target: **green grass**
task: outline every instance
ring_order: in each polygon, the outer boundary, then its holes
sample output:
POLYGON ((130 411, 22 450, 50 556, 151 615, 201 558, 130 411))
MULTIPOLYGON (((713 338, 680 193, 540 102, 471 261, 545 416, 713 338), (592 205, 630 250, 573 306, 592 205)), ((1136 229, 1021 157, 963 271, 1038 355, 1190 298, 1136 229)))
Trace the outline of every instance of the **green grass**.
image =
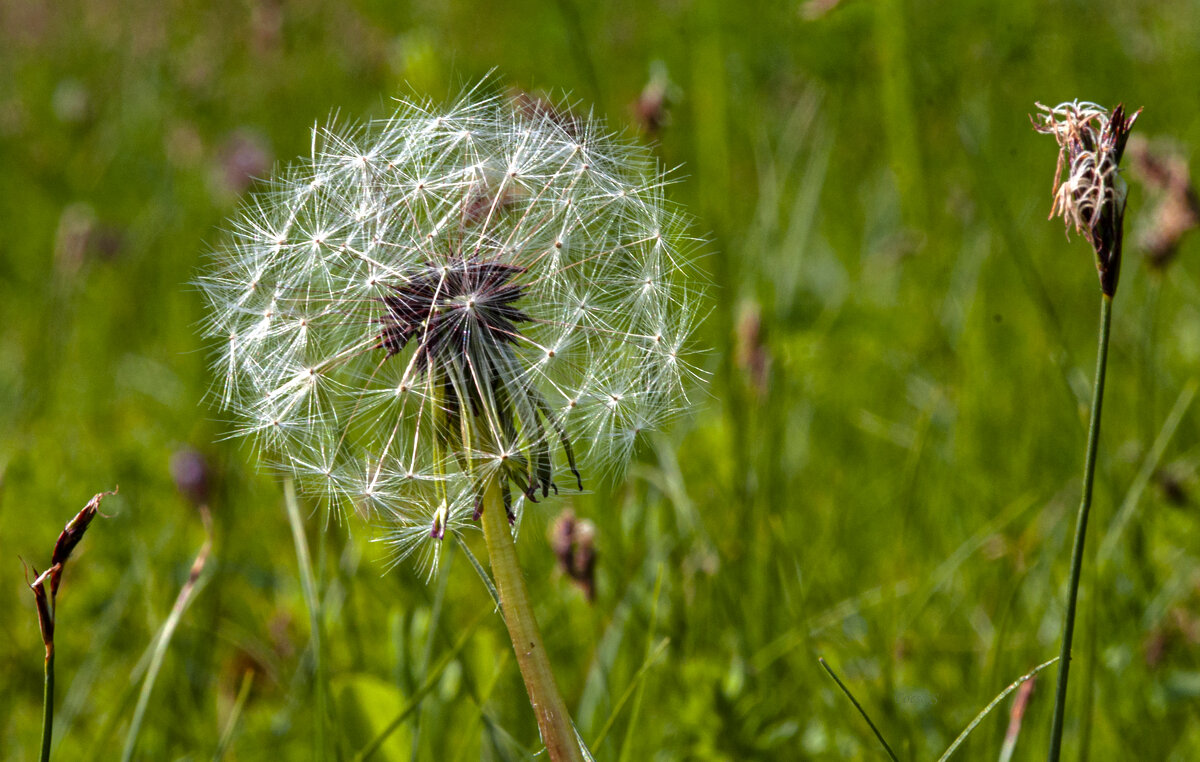
MULTIPOLYGON (((73 558, 58 598, 55 759, 111 759, 127 734, 151 650, 205 535, 199 515, 174 487, 168 461, 181 446, 199 447, 213 466, 214 546, 202 587, 174 631, 138 736, 136 759, 308 759, 318 738, 312 625, 281 484, 257 467, 210 407, 200 297, 188 284, 239 196, 220 178, 237 138, 281 162, 306 151, 314 120, 381 113, 393 93, 445 95, 494 68, 504 83, 563 92, 633 130, 630 106, 659 59, 680 91, 656 149, 680 180, 672 190, 711 235, 712 312, 702 332, 712 383, 695 395, 695 411, 642 448, 626 480, 530 512, 517 546, 553 665, 583 739, 606 735, 596 759, 883 759, 878 742, 816 660, 828 658, 901 760, 935 760, 998 692, 1057 654, 1094 356, 1096 283, 1089 247, 1046 220, 1056 147, 1028 125, 1034 101, 1085 99, 1147 108, 1134 131, 1200 146, 1200 13, 1191 2, 1010 3, 846 0, 820 20, 804 20, 798 3, 470 3, 287 3, 96 1, 7 5, 0 13, 0 551, 0 747, 10 760, 34 758, 41 735, 42 644, 18 557, 43 566, 62 526, 93 493, 119 485, 73 558), (598 524, 597 601, 591 605, 555 571, 544 527, 565 506, 598 524), (738 361, 745 314, 760 314, 759 350, 770 360, 764 387, 738 361), (91 218, 90 244, 73 247, 68 222, 91 218)), ((1191 403, 1200 366, 1200 238, 1185 239, 1179 260, 1159 278, 1141 264, 1135 236, 1149 216, 1143 189, 1132 183, 1125 269, 1115 307, 1106 401, 1066 720, 1065 758, 1186 760, 1200 756, 1200 523, 1197 519, 1200 413, 1191 403), (1175 506, 1159 487, 1164 471, 1180 478, 1189 502, 1175 506)), ((450 547, 430 584, 405 566, 386 573, 378 528, 312 515, 306 525, 318 611, 329 758, 351 758, 398 714, 408 714, 372 759, 521 759, 537 747, 536 729, 499 615, 475 621, 494 604, 461 549, 450 547)), ((1054 670, 1040 674, 1014 758, 1038 758, 1047 744, 1054 670)), ((1008 703, 983 719, 954 758, 988 760, 1000 754, 1008 703)))

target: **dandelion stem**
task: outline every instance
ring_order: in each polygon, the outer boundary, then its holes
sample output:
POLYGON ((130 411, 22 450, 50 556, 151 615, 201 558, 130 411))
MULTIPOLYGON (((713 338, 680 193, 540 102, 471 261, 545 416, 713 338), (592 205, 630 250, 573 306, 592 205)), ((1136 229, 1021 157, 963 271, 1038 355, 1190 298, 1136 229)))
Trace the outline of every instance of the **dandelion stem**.
POLYGON ((45 658, 44 679, 42 736, 40 758, 41 762, 48 762, 50 758, 53 724, 54 704, 54 655, 53 644, 49 644, 45 658))
POLYGON ((1068 590, 1068 602, 1065 617, 1048 762, 1059 761, 1064 721, 1071 651, 1087 524, 1092 500, 1094 476, 1099 438, 1107 356, 1111 323, 1112 297, 1107 294, 1102 294, 1098 350, 1081 501, 1077 517, 1068 590))
POLYGON ((552 762, 584 762, 570 718, 553 676, 523 578, 497 478, 488 480, 485 490, 482 520, 492 570, 499 593, 502 611, 543 741, 552 762))

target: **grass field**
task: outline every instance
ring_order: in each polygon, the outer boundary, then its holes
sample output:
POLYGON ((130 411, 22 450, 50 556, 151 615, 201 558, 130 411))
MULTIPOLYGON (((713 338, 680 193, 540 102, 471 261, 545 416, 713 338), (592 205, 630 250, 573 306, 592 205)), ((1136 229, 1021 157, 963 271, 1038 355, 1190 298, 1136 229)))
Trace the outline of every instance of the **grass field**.
MULTIPOLYGON (((408 565, 387 570, 381 526, 329 520, 305 502, 311 567, 298 560, 282 489, 208 402, 210 348, 199 338, 204 302, 192 283, 252 179, 307 151, 314 121, 384 114, 398 93, 447 98, 494 69, 497 83, 562 96, 632 134, 648 126, 634 104, 649 82, 670 83, 653 144, 706 244, 711 313, 699 332, 709 382, 673 428, 644 442, 624 479, 549 501, 526 516, 518 546, 552 661, 579 730, 598 760, 885 759, 881 747, 816 659, 824 657, 859 699, 901 760, 935 760, 983 707, 1012 681, 1058 653, 1095 358, 1098 291, 1090 247, 1048 220, 1056 147, 1029 127, 1034 104, 1080 99, 1145 108, 1134 132, 1190 155, 1200 140, 1200 8, 1193 2, 822 2, 500 3, 68 1, 0 1, 0 581, 0 749, 6 759, 35 759, 41 735, 42 643, 21 560, 44 569, 60 529, 93 494, 119 485, 68 566, 58 602, 55 759, 116 759, 125 745, 154 644, 206 536, 198 513, 171 475, 180 452, 200 452, 212 477, 213 553, 167 647, 137 738, 133 759, 350 759, 427 686, 375 759, 525 759, 538 748, 537 730, 502 622, 465 554, 451 546, 431 582, 408 565), (556 571, 546 531, 565 507, 596 522, 598 561, 594 603, 556 571), (316 582, 318 639, 301 582, 307 571, 316 582)), ((1156 200, 1131 172, 1126 257, 1115 313, 1106 402, 1073 665, 1064 755, 1067 760, 1200 759, 1200 381, 1200 237, 1183 237, 1176 261, 1155 270, 1141 256, 1156 200)), ((1050 730, 1054 668, 1038 676, 1013 759, 1042 759, 1050 730)), ((1012 698, 981 722, 955 759, 998 759, 1012 698)))

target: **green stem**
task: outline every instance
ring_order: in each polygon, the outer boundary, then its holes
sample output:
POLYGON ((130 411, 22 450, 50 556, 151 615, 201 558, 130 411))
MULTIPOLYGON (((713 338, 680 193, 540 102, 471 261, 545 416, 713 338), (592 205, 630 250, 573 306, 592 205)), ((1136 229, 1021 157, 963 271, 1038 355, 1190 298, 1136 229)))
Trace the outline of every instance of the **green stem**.
POLYGON ((41 762, 48 762, 50 758, 54 709, 53 705, 54 697, 54 657, 53 646, 47 649, 45 661, 44 682, 42 737, 40 758, 41 762))
POLYGON ((1092 500, 1094 476, 1099 437, 1107 355, 1111 323, 1112 299, 1109 295, 1102 295, 1097 361, 1086 455, 1082 496, 1077 518, 1068 591, 1068 602, 1065 617, 1054 713, 1053 717, 1048 762, 1059 762, 1066 704, 1071 651, 1087 524, 1092 500))
POLYGON ((534 615, 517 557, 515 545, 508 522, 499 484, 494 477, 488 480, 485 490, 482 520, 492 570, 499 593, 502 611, 535 716, 551 762, 583 762, 579 744, 565 704, 555 682, 534 615))

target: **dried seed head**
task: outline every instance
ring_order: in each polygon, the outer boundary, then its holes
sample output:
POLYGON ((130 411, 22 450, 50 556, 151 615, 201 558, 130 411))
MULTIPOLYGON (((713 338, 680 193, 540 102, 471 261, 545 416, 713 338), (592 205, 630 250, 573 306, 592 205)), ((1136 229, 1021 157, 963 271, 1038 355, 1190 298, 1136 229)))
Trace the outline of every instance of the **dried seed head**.
POLYGON ((649 80, 632 106, 634 116, 638 124, 645 133, 656 137, 662 129, 671 124, 671 106, 679 100, 679 87, 672 82, 666 66, 662 61, 654 61, 651 66, 649 80))
POLYGON ((562 511, 551 526, 549 534, 550 544, 558 562, 558 569, 580 587, 589 602, 595 599, 595 576, 596 556, 595 541, 596 527, 589 519, 577 519, 572 510, 568 508, 562 511))
POLYGON ((53 572, 50 579, 51 585, 51 598, 55 597, 61 580, 63 568, 94 518, 99 512, 100 505, 106 497, 117 494, 119 487, 115 487, 112 491, 98 493, 67 523, 55 544, 51 561, 53 572))
POLYGON ((1180 149, 1167 141, 1157 140, 1152 143, 1133 135, 1128 146, 1131 168, 1146 190, 1152 206, 1146 218, 1141 221, 1138 239, 1147 263, 1152 270, 1162 270, 1174 260, 1182 238, 1200 225, 1200 199, 1192 182, 1187 160, 1180 149))
POLYGON ((169 465, 171 474, 177 489, 185 498, 195 506, 208 505, 211 488, 211 470, 207 460, 201 452, 187 447, 178 450, 172 454, 169 465))
POLYGON ((432 568, 443 536, 470 526, 485 480, 498 479, 515 519, 525 503, 623 467, 640 432, 658 427, 679 409, 693 370, 686 360, 700 297, 691 268, 687 220, 663 196, 665 180, 649 153, 606 132, 602 125, 526 99, 483 98, 473 91, 448 108, 403 101, 391 117, 360 127, 314 129, 312 155, 297 162, 245 206, 226 247, 200 282, 210 303, 209 334, 221 344, 216 364, 220 400, 268 458, 297 477, 303 490, 390 521, 397 558, 416 552, 432 568))
POLYGON ((26 581, 34 595, 47 661, 52 657, 54 649, 54 631, 56 598, 67 562, 82 539, 92 521, 99 512, 99 506, 105 497, 116 494, 117 488, 110 492, 98 493, 67 523, 57 540, 52 553, 51 566, 45 571, 40 573, 33 566, 34 582, 28 582, 29 567, 26 568, 26 581))
POLYGON ((769 386, 772 357, 765 340, 760 307, 757 302, 748 302, 742 306, 736 328, 735 359, 738 368, 742 371, 745 382, 759 400, 763 399, 769 390, 769 386))
POLYGON ((1119 275, 1127 187, 1119 172, 1119 165, 1132 127, 1141 110, 1128 117, 1120 103, 1111 113, 1094 103, 1074 101, 1049 108, 1037 102, 1037 107, 1046 113, 1030 116, 1036 131, 1054 136, 1060 148, 1053 189, 1054 200, 1050 217, 1061 216, 1069 232, 1072 227, 1086 238, 1094 249, 1103 292, 1110 297, 1114 295, 1119 275))

